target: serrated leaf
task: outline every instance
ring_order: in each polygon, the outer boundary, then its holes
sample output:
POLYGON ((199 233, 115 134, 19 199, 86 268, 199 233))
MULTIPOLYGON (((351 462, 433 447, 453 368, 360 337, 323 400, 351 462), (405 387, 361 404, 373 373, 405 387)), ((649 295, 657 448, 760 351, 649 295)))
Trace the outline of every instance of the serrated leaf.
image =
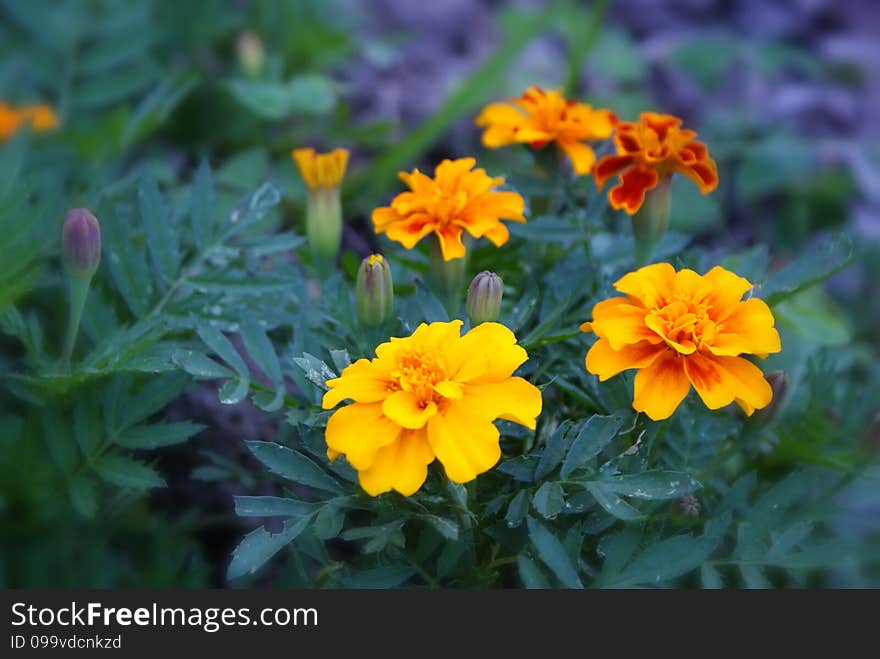
POLYGON ((288 448, 272 442, 254 441, 246 441, 246 445, 253 455, 274 473, 284 478, 316 489, 335 494, 342 494, 342 488, 340 484, 311 460, 304 455, 288 448))
POLYGON ((231 580, 247 574, 253 574, 271 558, 302 533, 311 521, 311 515, 299 518, 286 520, 282 531, 276 534, 270 533, 264 528, 259 528, 245 536, 233 552, 232 559, 227 570, 227 579, 231 580))
POLYGON ((538 566, 527 555, 521 554, 517 556, 517 566, 523 585, 526 589, 550 589, 551 585, 549 581, 540 570, 538 566))
POLYGON ((540 487, 535 494, 532 500, 532 504, 539 514, 546 519, 552 519, 556 517, 562 509, 565 503, 564 491, 558 483, 552 482, 547 482, 540 487))
POLYGON ((69 490, 71 502, 75 510, 80 514, 88 518, 93 518, 97 510, 97 494, 94 481, 84 474, 80 474, 71 480, 69 490))
POLYGON ((329 366, 323 361, 311 354, 307 353, 303 353, 302 357, 294 357, 293 361, 305 374, 307 379, 314 384, 327 391, 326 380, 338 377, 329 366))
POLYGON ((344 511, 337 505, 330 503, 322 507, 317 514, 315 518, 312 531, 318 539, 325 540, 336 538, 339 534, 344 523, 345 518, 344 511))
POLYGON ((147 245, 157 280, 165 289, 177 275, 180 263, 178 236, 174 226, 173 219, 163 203, 156 178, 148 171, 143 174, 138 190, 139 207, 142 225, 147 238, 147 245))
POLYGON ((202 159, 193 182, 190 215, 192 232, 196 247, 199 251, 212 240, 216 197, 211 170, 207 160, 202 159))
POLYGON ((248 354, 269 379, 276 391, 277 407, 270 405, 276 409, 280 408, 283 403, 284 387, 280 363, 273 347, 263 328, 255 321, 251 319, 244 322, 241 328, 241 336, 248 354))
POLYGON ((520 525, 528 513, 530 503, 529 490, 520 489, 510 502, 505 517, 508 527, 516 527, 520 525))
POLYGON ((607 477, 598 482, 604 490, 623 496, 649 500, 664 500, 677 498, 685 494, 691 493, 700 488, 701 484, 688 474, 683 472, 667 471, 658 470, 633 474, 627 474, 607 477))
POLYGON ((573 564, 561 542, 548 530, 540 523, 530 517, 527 520, 529 536, 539 558, 554 574, 566 588, 584 588, 582 583, 573 564))
POLYGON ((565 420, 555 430, 548 441, 543 451, 534 473, 535 480, 541 480, 555 469, 562 461, 571 440, 568 433, 573 424, 570 420, 565 420))
POLYGON ((445 538, 451 541, 457 541, 459 537, 459 528, 456 523, 447 519, 435 515, 425 514, 418 517, 427 522, 445 538))
POLYGON ((582 425, 569 450, 563 462, 560 473, 563 478, 567 478, 574 471, 586 465, 588 461, 600 453, 617 435, 624 422, 625 418, 621 413, 607 416, 595 415, 591 417, 582 425))
POLYGON ((206 426, 190 422, 171 422, 137 426, 126 429, 113 439, 115 444, 130 449, 154 449, 184 442, 194 435, 202 431, 206 426))
POLYGON ((296 499, 268 496, 235 496, 235 514, 244 517, 270 517, 275 516, 298 517, 313 514, 316 510, 318 505, 296 499))
POLYGON ((242 380, 249 379, 249 371, 245 363, 230 341, 216 328, 208 324, 200 324, 197 329, 197 333, 204 343, 237 372, 242 380))
POLYGON ((236 374, 231 370, 212 360, 202 353, 187 349, 178 350, 173 353, 172 360, 175 364, 188 373, 198 378, 220 379, 233 377, 236 374))
POLYGON ((94 461, 91 465, 92 469, 105 481, 118 486, 143 490, 165 486, 165 481, 153 468, 132 459, 119 455, 107 454, 94 461))
POLYGON ((618 496, 613 492, 604 488, 602 484, 598 482, 587 482, 585 485, 601 507, 605 509, 608 513, 621 520, 630 521, 644 518, 643 514, 618 496))

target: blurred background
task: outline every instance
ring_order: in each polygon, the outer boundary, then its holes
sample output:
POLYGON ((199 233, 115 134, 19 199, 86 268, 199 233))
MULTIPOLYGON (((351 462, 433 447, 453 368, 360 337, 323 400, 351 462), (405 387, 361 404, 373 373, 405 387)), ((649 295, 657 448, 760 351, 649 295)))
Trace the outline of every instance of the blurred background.
MULTIPOLYGON (((65 182, 85 196, 98 176, 108 181, 131 173, 138 162, 158 162, 169 180, 189 173, 204 155, 218 166, 218 179, 237 191, 269 178, 281 181, 287 206, 270 220, 285 227, 305 192, 288 155, 293 146, 348 147, 354 152, 346 186, 348 223, 343 243, 352 261, 371 250, 368 210, 387 201, 397 170, 430 165, 442 157, 477 154, 491 169, 512 158, 529 159, 525 150, 487 153, 472 119, 484 103, 518 95, 530 84, 563 89, 570 95, 633 120, 644 108, 676 114, 697 130, 719 164, 721 184, 716 194, 703 198, 689 186, 676 187, 671 228, 693 233, 709 250, 730 251, 766 242, 774 267, 844 229, 862 250, 861 259, 839 274, 800 311, 802 321, 828 346, 845 346, 855 372, 874 378, 880 337, 880 122, 880 3, 870 0, 603 0, 592 1, 408 0, 189 0, 98 1, 0 0, 0 93, 6 102, 45 102, 59 109, 66 143, 46 155, 46 169, 67 165, 65 182)), ((232 494, 262 493, 249 474, 239 440, 269 438, 263 415, 246 404, 224 408, 209 385, 181 396, 164 412, 169 419, 195 419, 208 427, 188 445, 160 453, 160 466, 170 485, 143 499, 121 494, 91 522, 67 514, 49 491, 42 512, 19 508, 11 492, 0 495, 0 584, 8 586, 222 586, 229 553, 247 527, 232 515, 232 494)), ((852 514, 836 520, 841 535, 880 535, 880 503, 876 482, 861 481, 844 492, 852 514)), ((877 413, 858 439, 868 453, 880 451, 880 400, 877 413)), ((826 585, 865 585, 868 576, 831 574, 826 585)))

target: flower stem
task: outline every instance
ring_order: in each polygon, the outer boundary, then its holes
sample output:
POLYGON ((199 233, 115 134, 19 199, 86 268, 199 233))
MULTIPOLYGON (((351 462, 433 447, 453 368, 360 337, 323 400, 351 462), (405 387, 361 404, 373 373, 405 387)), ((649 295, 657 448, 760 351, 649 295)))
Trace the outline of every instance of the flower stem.
POLYGON ((69 280, 69 312, 67 330, 62 352, 62 366, 65 371, 69 371, 71 358, 90 285, 91 277, 81 277, 71 276, 69 280))
POLYGON ((429 242, 429 276, 432 288, 450 316, 454 316, 465 296, 464 288, 468 262, 467 251, 464 257, 446 261, 443 257, 439 241, 436 236, 432 236, 429 242))

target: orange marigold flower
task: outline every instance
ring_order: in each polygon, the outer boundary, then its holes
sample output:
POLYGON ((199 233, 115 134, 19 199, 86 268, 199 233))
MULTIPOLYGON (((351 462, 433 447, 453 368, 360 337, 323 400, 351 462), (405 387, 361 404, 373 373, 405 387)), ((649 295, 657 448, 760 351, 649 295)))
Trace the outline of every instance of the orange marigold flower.
POLYGON ((475 158, 462 158, 454 160, 445 160, 436 166, 433 180, 415 168, 411 173, 400 172, 399 177, 409 186, 410 191, 398 194, 388 206, 375 209, 372 214, 375 233, 384 233, 410 250, 425 236, 433 232, 438 238, 444 260, 448 261, 465 256, 465 247, 462 241, 462 232, 466 231, 475 238, 484 236, 497 246, 503 245, 509 238, 508 229, 501 223, 502 219, 525 223, 523 198, 513 191, 498 191, 494 189, 506 180, 502 177, 489 177, 483 168, 473 169, 476 163, 475 158))
POLYGON ((538 149, 553 141, 567 155, 577 175, 589 174, 595 162, 595 152, 585 142, 610 138, 617 119, 612 111, 605 109, 593 109, 590 105, 565 99, 559 90, 546 91, 533 85, 521 97, 512 99, 507 102, 493 103, 484 108, 476 119, 476 125, 486 128, 481 139, 485 147, 497 148, 516 143, 524 143, 538 149))
POLYGON ((752 297, 743 301, 742 296, 753 287, 749 281, 721 267, 715 267, 703 276, 689 269, 676 271, 669 263, 661 263, 647 266, 626 275, 615 283, 615 288, 627 296, 607 299, 594 305, 592 322, 584 323, 580 330, 594 332, 599 338, 586 355, 586 368, 603 381, 625 370, 636 368, 633 407, 656 421, 670 417, 692 386, 709 409, 717 409, 736 401, 748 415, 770 404, 773 391, 759 368, 741 355, 750 354, 765 357, 782 349, 770 308, 762 300, 752 297))
POLYGON ((349 154, 347 149, 339 148, 327 153, 318 153, 312 148, 298 148, 293 150, 291 154, 306 185, 312 190, 319 188, 334 188, 340 185, 346 171, 349 154))
POLYGON ((16 108, 0 101, 0 142, 7 140, 15 134, 24 124, 29 123, 33 131, 42 132, 57 128, 59 124, 57 117, 50 107, 43 105, 28 106, 20 108, 16 108))
POLYGON ((492 468, 500 460, 499 432, 492 422, 500 417, 533 429, 543 406, 538 388, 512 373, 529 357, 510 330, 497 323, 483 323, 460 337, 461 320, 421 324, 410 337, 393 339, 376 347, 376 359, 361 359, 345 368, 340 376, 325 383, 331 388, 324 395, 322 405, 328 410, 348 398, 355 402, 335 411, 328 421, 325 437, 331 461, 342 453, 358 472, 360 484, 372 497, 393 489, 406 496, 416 493, 427 477, 427 466, 437 458, 452 481, 463 483, 492 468))
POLYGON ((594 173, 597 186, 601 190, 610 177, 619 176, 619 184, 611 189, 608 196, 611 206, 618 210, 622 208, 631 216, 638 211, 644 201, 646 192, 654 188, 662 178, 678 172, 695 182, 704 195, 716 188, 718 183, 717 166, 703 143, 696 140, 696 131, 681 128, 682 120, 674 116, 644 111, 637 122, 621 122, 616 126, 615 139, 618 154, 605 156, 597 163, 594 173))

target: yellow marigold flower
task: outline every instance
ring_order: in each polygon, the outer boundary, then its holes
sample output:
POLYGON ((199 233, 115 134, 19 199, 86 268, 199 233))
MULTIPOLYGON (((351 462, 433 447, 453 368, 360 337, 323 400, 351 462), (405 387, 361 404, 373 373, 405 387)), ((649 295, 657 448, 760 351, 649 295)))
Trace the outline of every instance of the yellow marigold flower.
POLYGON ((410 250, 426 235, 434 233, 438 239, 445 262, 465 256, 465 247, 462 241, 462 232, 466 231, 475 238, 484 236, 497 246, 503 245, 509 238, 509 232, 500 219, 524 222, 524 200, 519 194, 509 191, 495 191, 506 180, 502 177, 489 177, 483 168, 473 169, 476 163, 475 158, 462 158, 454 160, 445 160, 436 166, 433 179, 415 169, 410 173, 400 172, 399 177, 409 186, 410 191, 398 194, 388 206, 375 209, 372 214, 375 233, 384 233, 410 250))
POLYGON ((500 460, 499 432, 492 422, 500 417, 533 429, 543 406, 540 390, 522 378, 511 375, 529 357, 510 330, 498 323, 483 323, 460 336, 461 320, 421 324, 409 338, 394 338, 376 347, 376 359, 361 359, 345 368, 340 376, 325 383, 331 388, 323 396, 323 407, 328 410, 348 398, 355 402, 337 410, 329 419, 325 435, 330 460, 342 453, 358 472, 361 487, 372 496, 394 489, 407 497, 417 491, 426 479, 428 465, 437 458, 452 481, 463 483, 492 468, 500 460))
POLYGON ((772 389, 759 368, 740 355, 749 354, 765 357, 782 349, 770 308, 762 300, 752 297, 743 301, 742 296, 753 287, 749 281, 721 267, 715 267, 703 276, 689 269, 676 271, 669 263, 660 263, 647 266, 626 275, 615 283, 615 288, 628 297, 611 298, 598 303, 593 307, 593 320, 580 326, 582 331, 593 331, 599 338, 586 355, 586 368, 603 381, 625 370, 636 368, 633 407, 654 420, 669 418, 687 394, 692 384, 708 409, 718 409, 735 401, 749 415, 771 403, 772 389))
POLYGON ((15 134, 24 124, 29 123, 33 131, 42 132, 57 128, 59 124, 57 117, 51 108, 44 105, 28 106, 21 108, 15 108, 0 101, 0 142, 7 140, 15 134))
POLYGON ((485 128, 481 141, 487 148, 497 148, 516 143, 524 143, 538 150, 553 141, 567 155, 577 175, 589 174, 595 162, 595 152, 585 142, 610 138, 617 119, 612 111, 605 109, 593 109, 590 105, 565 99, 559 90, 546 91, 533 85, 522 96, 505 102, 489 104, 476 118, 476 124, 485 128))
POLYGON ((644 201, 646 192, 656 187, 659 181, 675 172, 681 173, 696 183, 702 193, 706 194, 717 188, 718 178, 716 162, 709 156, 706 145, 696 140, 696 131, 681 128, 682 120, 674 116, 644 111, 637 122, 621 122, 616 126, 615 139, 618 154, 605 156, 597 163, 594 174, 597 186, 600 190, 612 176, 619 175, 619 184, 611 189, 608 196, 611 206, 618 210, 622 208, 631 216, 637 212, 644 201))
POLYGON ((304 181, 310 189, 338 187, 341 183, 346 171, 349 154, 347 149, 338 148, 328 153, 318 153, 312 148, 299 148, 292 151, 292 156, 304 181))

